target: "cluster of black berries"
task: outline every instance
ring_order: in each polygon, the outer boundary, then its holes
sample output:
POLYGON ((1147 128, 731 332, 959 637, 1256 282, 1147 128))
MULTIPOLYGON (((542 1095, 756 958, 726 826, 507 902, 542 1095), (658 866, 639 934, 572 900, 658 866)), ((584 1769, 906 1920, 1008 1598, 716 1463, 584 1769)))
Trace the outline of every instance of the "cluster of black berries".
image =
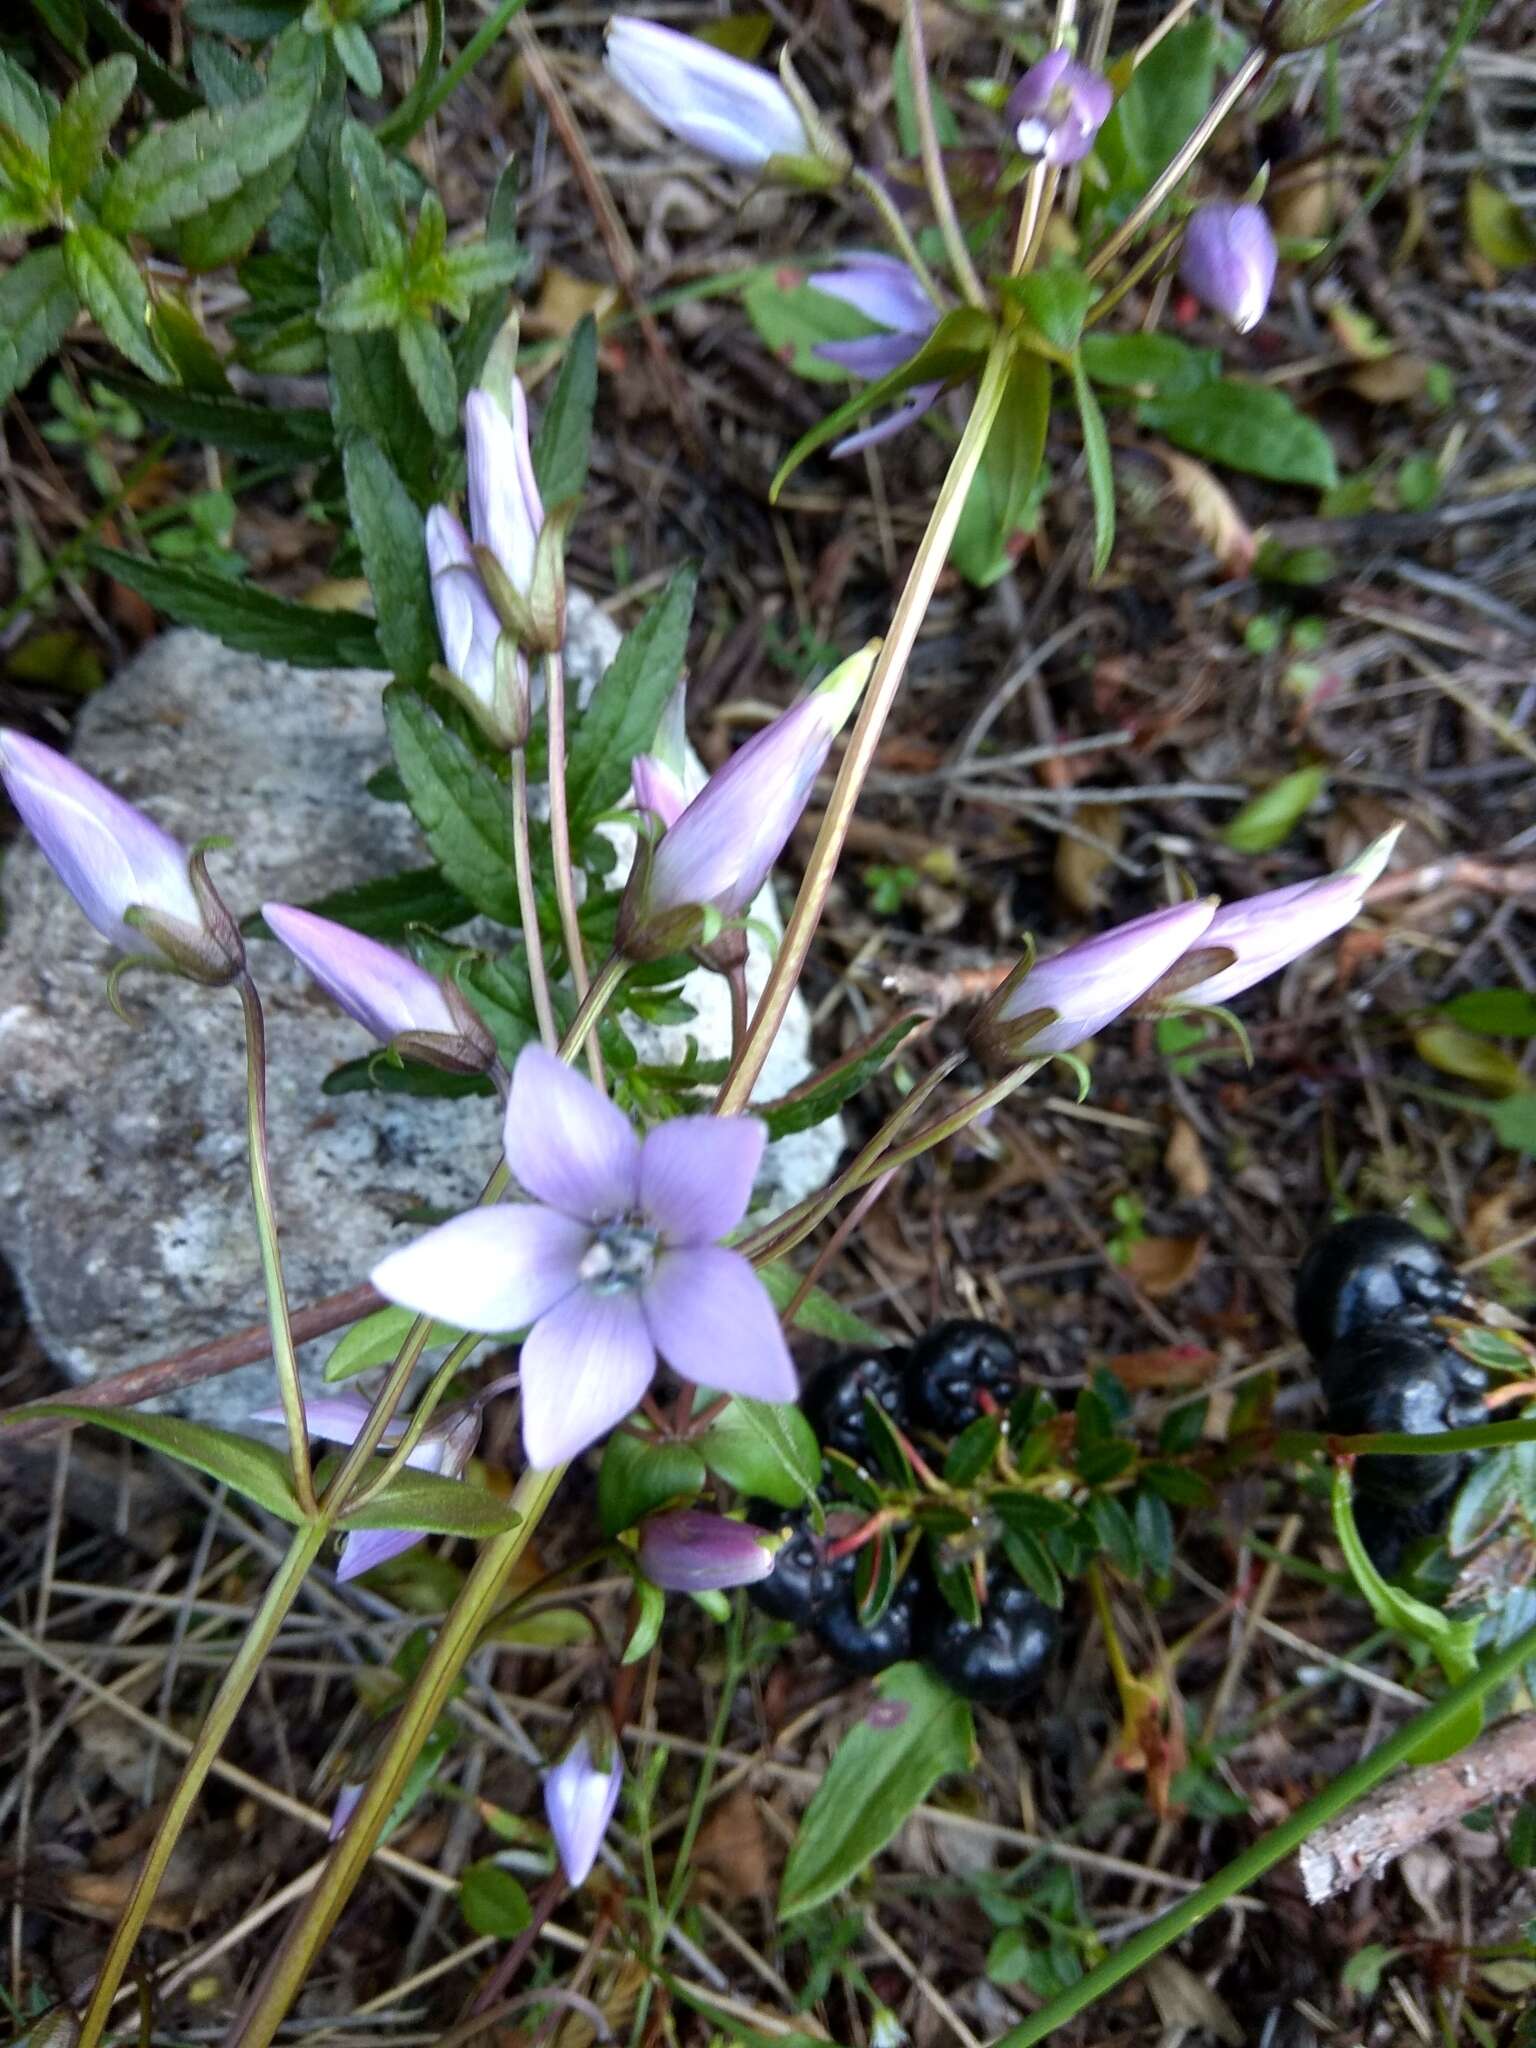
MULTIPOLYGON (((1038 1686, 1057 1640, 1057 1616, 998 1558, 988 1559, 986 1598, 978 1621, 968 1623, 942 1596, 919 1548, 879 1615, 867 1625, 859 1616, 857 1551, 829 1558, 836 1536, 817 1533, 807 1509, 788 1516, 766 1505, 758 1518, 767 1525, 792 1529, 770 1577, 750 1588, 750 1597, 764 1613, 811 1629, 825 1648, 852 1670, 870 1675, 906 1658, 923 1657, 950 1686, 967 1698, 995 1705, 1011 1704, 1038 1686)), ((842 1354, 819 1369, 805 1388, 801 1403, 822 1445, 869 1473, 878 1469, 865 1401, 870 1401, 928 1457, 987 1411, 1003 1414, 1022 1389, 1018 1353, 1004 1332, 984 1322, 960 1320, 941 1324, 906 1350, 842 1354)))
MULTIPOLYGON (((1436 1317, 1468 1314, 1470 1299, 1460 1279, 1431 1242, 1409 1224, 1388 1217, 1371 1215, 1337 1225, 1312 1244, 1297 1273, 1295 1308, 1297 1329, 1318 1367, 1329 1429, 1342 1435, 1385 1433, 1432 1434, 1484 1422, 1486 1378, 1435 1326, 1436 1317)), ((1445 1456, 1362 1457, 1354 1473, 1360 1536, 1380 1569, 1393 1571, 1411 1541, 1441 1526, 1466 1460, 1445 1456)))

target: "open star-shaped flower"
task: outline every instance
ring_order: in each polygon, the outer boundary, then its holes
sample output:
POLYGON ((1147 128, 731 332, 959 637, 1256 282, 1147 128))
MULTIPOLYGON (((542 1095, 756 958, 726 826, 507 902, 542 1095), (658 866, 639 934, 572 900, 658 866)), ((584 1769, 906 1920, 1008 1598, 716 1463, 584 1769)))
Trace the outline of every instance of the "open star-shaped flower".
POLYGON ((659 1354, 680 1376, 721 1391, 781 1402, 795 1398, 795 1374, 772 1303, 746 1257, 718 1242, 744 1216, 766 1139, 765 1125, 751 1117, 681 1117, 638 1137, 622 1113, 584 1077, 540 1047, 530 1045, 518 1057, 507 1104, 504 1139, 508 1167, 530 1200, 471 1210, 383 1260, 371 1277, 386 1298, 462 1328, 495 1331, 529 1328, 521 1353, 523 1438, 529 1463, 541 1469, 563 1464, 630 1414, 651 1383, 659 1354))

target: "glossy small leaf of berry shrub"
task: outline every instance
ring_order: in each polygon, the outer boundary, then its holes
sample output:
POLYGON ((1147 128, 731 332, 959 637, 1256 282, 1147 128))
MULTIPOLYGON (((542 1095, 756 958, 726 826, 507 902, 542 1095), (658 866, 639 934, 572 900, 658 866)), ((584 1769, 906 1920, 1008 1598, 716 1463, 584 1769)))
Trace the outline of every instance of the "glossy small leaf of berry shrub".
POLYGON ((1109 1494, 1095 1493, 1086 1505, 1088 1521, 1098 1545, 1118 1571, 1129 1580, 1140 1576, 1142 1559, 1133 1522, 1119 1498, 1109 1494))
POLYGON ((854 1595, 856 1617, 863 1628, 873 1630, 888 1609, 898 1586, 899 1555, 893 1532, 883 1529, 855 1553, 854 1595))
POLYGON ((827 1486, 836 1498, 872 1509, 878 1509, 883 1503, 879 1489, 854 1460, 839 1450, 826 1448, 822 1457, 827 1486))
POLYGON ((963 1429, 951 1446, 944 1463, 943 1478, 952 1486, 967 1487, 980 1477, 993 1463, 1002 1440, 1002 1424, 996 1416, 980 1415, 963 1429))
POLYGON ((931 1541, 928 1548, 929 1563, 934 1585, 945 1607, 963 1620, 973 1622, 979 1619, 981 1610, 974 1574, 966 1557, 951 1555, 943 1541, 931 1541))
POLYGON ((702 1491, 707 1477, 703 1458, 692 1444, 658 1439, 651 1431, 629 1426, 616 1431, 606 1442, 598 1477, 598 1514, 604 1535, 611 1538, 663 1507, 692 1500, 702 1491))
POLYGON ((1017 1577, 1048 1607, 1059 1610, 1064 1600, 1064 1588, 1061 1576, 1040 1538, 1029 1530, 1004 1526, 1001 1539, 1002 1552, 1017 1577))
POLYGON ((893 1419, 884 1407, 867 1392, 864 1397, 864 1419, 866 1433, 874 1463, 891 1484, 904 1490, 911 1490, 917 1483, 906 1451, 893 1425, 893 1419))
POLYGON ((874 1700, 842 1741, 808 1807, 785 1865, 779 1901, 779 1912, 786 1920, 830 1900, 865 1870, 942 1778, 970 1770, 976 1742, 968 1705, 921 1664, 903 1660, 876 1682, 874 1700))

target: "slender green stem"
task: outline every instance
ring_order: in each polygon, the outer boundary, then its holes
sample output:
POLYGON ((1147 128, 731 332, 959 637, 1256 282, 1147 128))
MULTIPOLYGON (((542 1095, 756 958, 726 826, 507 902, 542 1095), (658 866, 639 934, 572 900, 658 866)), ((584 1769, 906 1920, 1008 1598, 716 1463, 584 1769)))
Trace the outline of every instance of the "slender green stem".
POLYGON ((840 859, 860 793, 897 694, 1003 397, 1012 344, 1005 336, 995 344, 986 361, 976 399, 921 540, 864 695, 798 895, 744 1043, 735 1056, 715 1106, 719 1115, 744 1112, 802 971, 840 859))
POLYGON ((936 219, 958 288, 969 303, 985 309, 988 299, 967 246, 945 170, 934 112, 922 12, 922 0, 905 0, 905 32, 924 177, 936 219))
POLYGON ((942 312, 946 305, 944 293, 924 259, 912 234, 892 197, 876 175, 856 165, 850 176, 850 182, 874 206, 899 254, 937 309, 942 312))
MULTIPOLYGON (((548 754, 549 826, 556 895, 563 938, 576 995, 583 1003, 588 993, 588 975, 576 901, 566 781, 566 715, 563 655, 553 650, 544 657, 548 754)), ((604 1086, 601 1056, 595 1038, 586 1049, 594 1083, 604 1086)))
POLYGON ((1098 250, 1084 268, 1090 279, 1100 275, 1130 244, 1194 164, 1217 129, 1237 105, 1266 66, 1269 55, 1261 48, 1254 48, 1246 57, 1195 129, 1116 232, 1098 250))
POLYGON ((352 1513, 364 1506, 396 1477, 407 1463, 453 1379, 484 1339, 482 1334, 472 1333, 464 1336, 455 1344, 423 1392, 399 1441, 391 1449, 383 1466, 346 1501, 346 1512, 352 1513))
POLYGON ((564 1473, 565 1467, 523 1473, 509 1504, 523 1518, 517 1528, 484 1545, 417 1678, 358 1805, 335 1844, 316 1885, 305 1900, 229 2036, 230 2048, 266 2048, 298 1994, 310 1967, 367 1864, 400 1797, 417 1754, 447 1703, 461 1670, 498 1602, 507 1578, 529 1542, 564 1473))
POLYGON ((376 139, 384 146, 402 146, 414 136, 429 116, 427 110, 436 82, 444 45, 444 0, 426 0, 427 31, 425 48, 412 86, 397 108, 378 125, 374 132, 376 139))
POLYGON ((1128 1941, 1081 1980, 999 2040, 995 2048, 1032 2048, 1138 1971, 1211 1914, 1301 1847, 1313 1832, 1345 1811, 1446 1728, 1473 1703, 1483 1699, 1536 1653, 1536 1629, 1527 1630, 1383 1743, 1199 1888, 1128 1941))
POLYGON ((1394 181, 1407 155, 1424 135, 1462 52, 1491 12, 1493 0, 1463 0, 1455 26, 1430 81, 1424 101, 1399 144, 1348 218, 1335 230, 1327 245, 1308 270, 1315 271, 1329 262, 1343 242, 1369 216, 1394 181))
POLYGON ((598 1021, 628 971, 629 962, 621 955, 616 953, 609 957, 592 981, 561 1044, 561 1057, 573 1063, 595 1028, 598 1021))
POLYGON ((552 1051, 560 1039, 551 1002, 533 875, 529 834, 528 788, 525 750, 518 746, 511 754, 511 805, 513 848, 516 885, 532 998, 542 1042, 552 1051))
POLYGON ((849 1191, 854 1191, 880 1174, 899 1169, 935 1146, 956 1135, 978 1117, 999 1104, 1034 1076, 1048 1061, 1043 1057, 1022 1066, 969 1098, 951 1113, 922 1128, 900 1147, 883 1155, 872 1170, 867 1168, 849 1191))
POLYGON ((246 972, 239 984, 245 1023, 247 1082, 247 1136, 250 1179, 277 1380, 288 1434, 297 1501, 306 1517, 314 1515, 316 1507, 299 1371, 279 1247, 270 1176, 267 1109, 265 1031, 263 1009, 253 979, 246 972))
POLYGON ((226 1672, 185 1764, 114 1932, 81 2024, 76 2048, 94 2048, 108 2024, 111 2009, 150 1909, 187 1820, 262 1663, 327 1536, 327 1526, 317 1520, 295 1531, 288 1551, 226 1672))
POLYGON ((1127 269, 1111 288, 1089 309, 1084 321, 1085 330, 1098 324, 1157 266, 1184 234, 1186 225, 1181 221, 1171 227, 1127 269))
POLYGON ((425 126, 502 34, 511 20, 522 8, 525 0, 501 0, 499 4, 485 20, 451 65, 441 74, 436 83, 412 109, 410 127, 398 127, 406 102, 380 129, 381 138, 400 148, 425 126))

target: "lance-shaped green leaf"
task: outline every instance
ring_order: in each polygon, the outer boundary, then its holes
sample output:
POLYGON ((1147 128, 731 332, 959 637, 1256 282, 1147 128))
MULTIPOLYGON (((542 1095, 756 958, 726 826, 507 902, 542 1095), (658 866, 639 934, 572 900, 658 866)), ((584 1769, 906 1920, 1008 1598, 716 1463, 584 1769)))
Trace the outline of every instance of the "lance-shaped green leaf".
POLYGON ((294 1492, 288 1458, 273 1447, 230 1432, 174 1417, 59 1402, 29 1410, 29 1415, 46 1415, 99 1426, 204 1473, 283 1520, 296 1524, 304 1519, 294 1492))
POLYGON ((70 90, 52 124, 48 140, 48 165, 61 202, 68 207, 78 198, 105 158, 112 130, 133 88, 138 67, 131 56, 118 54, 84 74, 70 90))
POLYGON ((1269 851, 1281 845, 1321 796, 1326 785, 1326 769, 1320 765, 1310 765, 1284 776, 1244 804, 1221 834, 1226 843, 1240 852, 1255 854, 1269 851))
POLYGON ((0 404, 25 383, 61 342, 81 303, 69 276, 62 248, 55 246, 29 252, 0 278, 0 404))
POLYGON ((1051 371, 1040 354, 1021 348, 1012 357, 1000 405, 963 507, 951 549, 951 560, 972 585, 986 589, 1012 568, 1011 542, 1024 525, 1039 480, 1049 420, 1051 371))
POLYGON ((836 1062, 815 1074, 781 1098, 752 1104, 752 1113, 767 1124, 771 1141, 808 1130, 827 1120, 881 1071, 903 1041, 922 1020, 922 1013, 914 1009, 859 1041, 836 1062))
POLYGON ((397 678, 406 682, 425 681, 439 655, 422 515, 382 449, 373 440, 357 435, 346 445, 343 466, 349 513, 374 600, 378 640, 397 678))
POLYGON ((395 327, 395 337, 403 367, 430 426, 440 439, 452 438, 458 421, 458 398, 457 377, 451 351, 429 313, 409 310, 395 327))
POLYGON ((153 381, 166 381, 172 373, 151 339, 151 302, 139 268, 123 243, 95 223, 83 223, 64 236, 63 253, 68 276, 76 294, 113 346, 153 381))
POLYGON ((1081 339, 1084 321, 1095 292, 1092 283, 1081 271, 1064 266, 1004 280, 1001 289, 1024 317, 1026 334, 1032 343, 1063 365, 1069 362, 1081 339))
POLYGON ((231 646, 304 667, 355 667, 379 669, 385 665, 372 622, 351 613, 325 610, 279 598, 252 585, 188 565, 157 562, 116 549, 95 546, 88 551, 91 562, 179 623, 211 632, 231 646))
POLYGON ((341 1517, 337 1526, 343 1530, 414 1529, 425 1533, 455 1535, 481 1540, 516 1529, 522 1516, 478 1486, 429 1471, 405 1468, 363 1507, 341 1517))
MULTIPOLYGON (((848 1310, 820 1288, 812 1288, 794 1316, 794 1326, 838 1343, 883 1348, 891 1342, 886 1335, 864 1319, 848 1310)), ((758 1276, 781 1314, 799 1291, 802 1277, 784 1262, 772 1261, 757 1268, 758 1276)))
POLYGON ((787 479, 818 449, 839 438, 868 413, 897 400, 917 384, 953 384, 979 370, 995 337, 991 317, 973 307, 964 307, 947 312, 909 362, 869 384, 797 440, 773 480, 769 500, 775 502, 787 479))
MULTIPOLYGON (((1335 1465, 1332 1487, 1332 1507, 1336 1532, 1357 1588, 1370 1606, 1378 1624, 1427 1645, 1452 1685, 1470 1676, 1477 1667, 1476 1645, 1481 1620, 1475 1615, 1456 1621, 1382 1578, 1358 1534, 1353 1511, 1352 1476, 1347 1463, 1335 1465)), ((1483 1723, 1482 1700, 1474 1700, 1456 1720, 1413 1755, 1414 1764, 1445 1760, 1477 1737, 1483 1723)))
POLYGON ((1269 480, 1330 488, 1338 481, 1336 461, 1328 436, 1279 389, 1223 378, 1186 393, 1145 401, 1136 409, 1139 421, 1184 449, 1206 459, 1269 480))
POLYGON ((224 394, 164 387, 108 369, 101 380, 150 419, 188 439, 263 459, 296 462, 321 461, 333 451, 333 432, 329 414, 322 410, 286 409, 224 394))
POLYGON ((532 464, 544 505, 554 506, 582 496, 587 480, 591 428, 597 389, 597 328, 591 315, 584 316, 568 340, 553 396, 545 409, 532 448, 532 464))
POLYGON ((805 1814, 785 1868, 780 1895, 780 1914, 786 1918, 806 1912, 830 1899, 864 1871, 943 1776, 969 1770, 975 1747, 970 1707, 919 1663, 898 1663, 875 1681, 876 1701, 845 1736, 805 1814))
POLYGON ((680 569, 623 642, 598 685, 572 736, 567 767, 567 788, 573 832, 577 833, 625 796, 634 757, 651 747, 661 716, 683 670, 697 574, 690 566, 680 569))
MULTIPOLYGON (((394 1362, 417 1318, 411 1310, 389 1305, 360 1320, 344 1333, 330 1353, 323 1369, 323 1378, 330 1383, 341 1382, 362 1372, 394 1362)), ((431 1324, 426 1341, 427 1349, 455 1343, 465 1333, 446 1324, 431 1324)))
POLYGON ((59 108, 56 100, 35 82, 23 66, 0 51, 0 127, 9 131, 16 142, 41 165, 47 165, 49 151, 49 130, 59 108))
POLYGON ((386 727, 411 808, 446 878, 482 911, 514 928, 521 924, 510 840, 510 809, 503 784, 417 692, 395 684, 384 693, 386 727))
POLYGON ((1108 436, 1099 402, 1084 370, 1080 354, 1074 354, 1072 361, 1073 385, 1082 427, 1085 461, 1093 504, 1095 537, 1091 571, 1095 579, 1102 574, 1112 552, 1115 530, 1114 475, 1108 436))

